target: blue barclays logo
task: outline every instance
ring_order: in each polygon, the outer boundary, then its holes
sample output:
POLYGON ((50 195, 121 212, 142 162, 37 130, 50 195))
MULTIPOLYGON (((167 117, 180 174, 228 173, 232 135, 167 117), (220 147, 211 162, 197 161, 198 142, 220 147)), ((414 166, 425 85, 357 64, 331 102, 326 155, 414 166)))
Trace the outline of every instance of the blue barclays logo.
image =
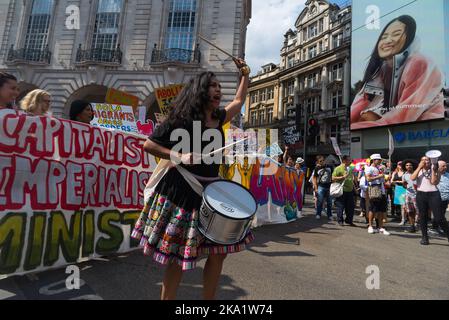
POLYGON ((437 139, 448 138, 449 136, 449 129, 436 129, 434 130, 423 130, 419 131, 399 132, 394 134, 394 138, 396 142, 401 143, 405 142, 407 140, 411 141, 424 140, 432 140, 437 139))
POLYGON ((407 135, 405 133, 401 132, 394 134, 394 138, 397 142, 402 143, 407 139, 407 135))

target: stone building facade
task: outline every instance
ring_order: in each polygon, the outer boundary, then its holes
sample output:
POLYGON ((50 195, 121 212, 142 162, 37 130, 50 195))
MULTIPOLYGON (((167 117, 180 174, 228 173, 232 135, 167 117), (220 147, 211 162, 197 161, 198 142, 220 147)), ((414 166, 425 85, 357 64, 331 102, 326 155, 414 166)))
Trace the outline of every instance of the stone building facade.
POLYGON ((252 78, 246 104, 245 123, 246 128, 262 127, 279 129, 281 144, 290 146, 292 155, 306 157, 309 163, 313 163, 314 157, 319 154, 329 155, 334 153, 330 138, 336 137, 343 153, 349 154, 350 150, 349 112, 351 91, 350 82, 351 9, 349 5, 342 8, 327 1, 308 0, 296 21, 294 30, 288 30, 284 36, 284 43, 281 49, 279 65, 270 64, 252 78), (308 137, 308 121, 315 118, 319 126, 319 134, 314 137, 308 137), (267 94, 269 88, 273 88, 273 94, 267 94), (271 116, 264 109, 266 105, 271 116))
POLYGON ((77 99, 85 99, 94 102, 103 102, 108 88, 119 89, 139 97, 141 105, 147 106, 150 115, 158 110, 154 94, 155 88, 173 84, 185 83, 192 76, 206 70, 215 71, 223 87, 223 104, 229 102, 235 93, 238 81, 238 73, 232 60, 200 40, 200 34, 235 56, 244 56, 246 31, 251 15, 251 0, 31 0, 0 0, 0 69, 18 77, 22 97, 32 89, 39 88, 49 91, 52 96, 52 111, 55 116, 67 117, 71 102, 77 99))

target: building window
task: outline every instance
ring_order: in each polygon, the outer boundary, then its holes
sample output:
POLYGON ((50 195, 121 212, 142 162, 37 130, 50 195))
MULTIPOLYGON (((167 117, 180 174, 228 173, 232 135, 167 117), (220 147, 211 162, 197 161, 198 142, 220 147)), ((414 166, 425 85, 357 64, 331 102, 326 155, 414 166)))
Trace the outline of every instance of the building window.
POLYGON ((307 41, 307 29, 304 29, 302 33, 303 33, 303 40, 304 42, 307 41))
POLYGON ((271 87, 267 89, 267 100, 271 100, 274 99, 274 89, 275 88, 271 87))
POLYGON ((262 108, 259 112, 259 123, 260 125, 265 124, 265 110, 263 109, 262 108))
POLYGON ((314 114, 318 112, 318 110, 317 106, 318 106, 317 102, 317 98, 315 97, 304 100, 307 107, 307 111, 309 115, 310 115, 314 114))
POLYGON ((312 88, 316 86, 316 73, 312 73, 308 75, 307 80, 307 86, 308 88, 312 88))
POLYGON ((295 56, 293 55, 291 56, 289 56, 288 59, 288 68, 290 68, 294 66, 295 62, 295 56))
POLYGON ((286 96, 290 96, 294 95, 295 83, 295 82, 296 81, 292 80, 287 83, 286 94, 286 96))
POLYGON ((25 39, 25 43, 24 48, 34 50, 44 50, 48 43, 48 39, 50 23, 51 19, 51 13, 53 9, 54 4, 54 0, 34 0, 32 4, 31 14, 29 20, 26 34, 25 39))
POLYGON ((319 21, 319 28, 318 32, 321 34, 324 30, 324 20, 322 17, 319 21))
POLYGON ((196 10, 197 4, 196 0, 171 0, 170 3, 169 15, 167 33, 165 44, 165 48, 176 48, 189 50, 193 50, 195 35, 195 28, 196 10))
POLYGON ((255 103, 259 102, 259 94, 257 90, 255 93, 254 91, 251 95, 251 103, 255 103))
POLYGON ((343 101, 342 90, 338 90, 333 92, 331 97, 332 101, 332 109, 336 110, 337 109, 341 107, 342 107, 343 101))
POLYGON ((250 116, 250 124, 254 126, 255 125, 257 124, 257 112, 255 111, 251 111, 250 116))
POLYGON ((318 27, 316 22, 314 23, 313 24, 309 26, 308 31, 308 37, 309 39, 314 37, 318 35, 318 27))
POLYGON ((122 4, 122 0, 99 0, 94 29, 92 44, 92 49, 102 49, 113 50, 117 49, 119 32, 120 18, 123 2, 122 4))
POLYGON ((267 123, 272 123, 273 119, 273 108, 271 107, 269 108, 267 108, 267 123))
POLYGON ((333 124, 335 125, 331 125, 330 130, 330 137, 337 138, 337 140, 340 140, 340 133, 341 129, 339 124, 333 124))
POLYGON ((267 101, 266 100, 266 89, 262 89, 260 92, 260 98, 261 102, 267 101))
POLYGON ((330 77, 331 81, 337 81, 337 80, 341 81, 343 78, 343 63, 339 63, 332 66, 330 77))
POLYGON ((333 36, 333 48, 336 48, 342 45, 343 43, 343 34, 342 32, 333 36))
POLYGON ((317 45, 313 45, 315 46, 309 47, 309 59, 311 59, 317 56, 317 45))

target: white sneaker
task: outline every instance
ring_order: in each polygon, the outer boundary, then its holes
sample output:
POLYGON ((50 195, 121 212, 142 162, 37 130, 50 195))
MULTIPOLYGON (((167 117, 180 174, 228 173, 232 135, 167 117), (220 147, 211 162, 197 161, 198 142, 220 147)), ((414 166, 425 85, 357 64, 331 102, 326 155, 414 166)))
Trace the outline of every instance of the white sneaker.
POLYGON ((399 226, 404 226, 405 225, 405 221, 404 220, 400 222, 402 223, 399 223, 399 226))
POLYGON ((382 227, 379 231, 379 233, 380 233, 387 236, 391 234, 383 228, 382 227))
POLYGON ((321 218, 321 216, 317 215, 316 216, 316 220, 320 220, 321 218))
POLYGON ((369 234, 374 234, 375 232, 373 228, 374 227, 369 226, 368 231, 369 234))
POLYGON ((301 212, 297 212, 297 218, 299 219, 303 217, 302 213, 301 212))

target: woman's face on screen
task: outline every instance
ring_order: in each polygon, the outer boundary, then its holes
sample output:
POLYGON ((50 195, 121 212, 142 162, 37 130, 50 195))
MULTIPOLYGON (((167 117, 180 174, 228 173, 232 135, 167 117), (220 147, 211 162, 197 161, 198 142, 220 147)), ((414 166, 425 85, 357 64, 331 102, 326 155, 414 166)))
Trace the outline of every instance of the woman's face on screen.
POLYGON ((388 27, 382 35, 378 45, 378 51, 379 57, 383 59, 387 59, 392 57, 402 51, 406 42, 407 35, 406 34, 406 25, 400 21, 396 21, 391 24, 388 27))

